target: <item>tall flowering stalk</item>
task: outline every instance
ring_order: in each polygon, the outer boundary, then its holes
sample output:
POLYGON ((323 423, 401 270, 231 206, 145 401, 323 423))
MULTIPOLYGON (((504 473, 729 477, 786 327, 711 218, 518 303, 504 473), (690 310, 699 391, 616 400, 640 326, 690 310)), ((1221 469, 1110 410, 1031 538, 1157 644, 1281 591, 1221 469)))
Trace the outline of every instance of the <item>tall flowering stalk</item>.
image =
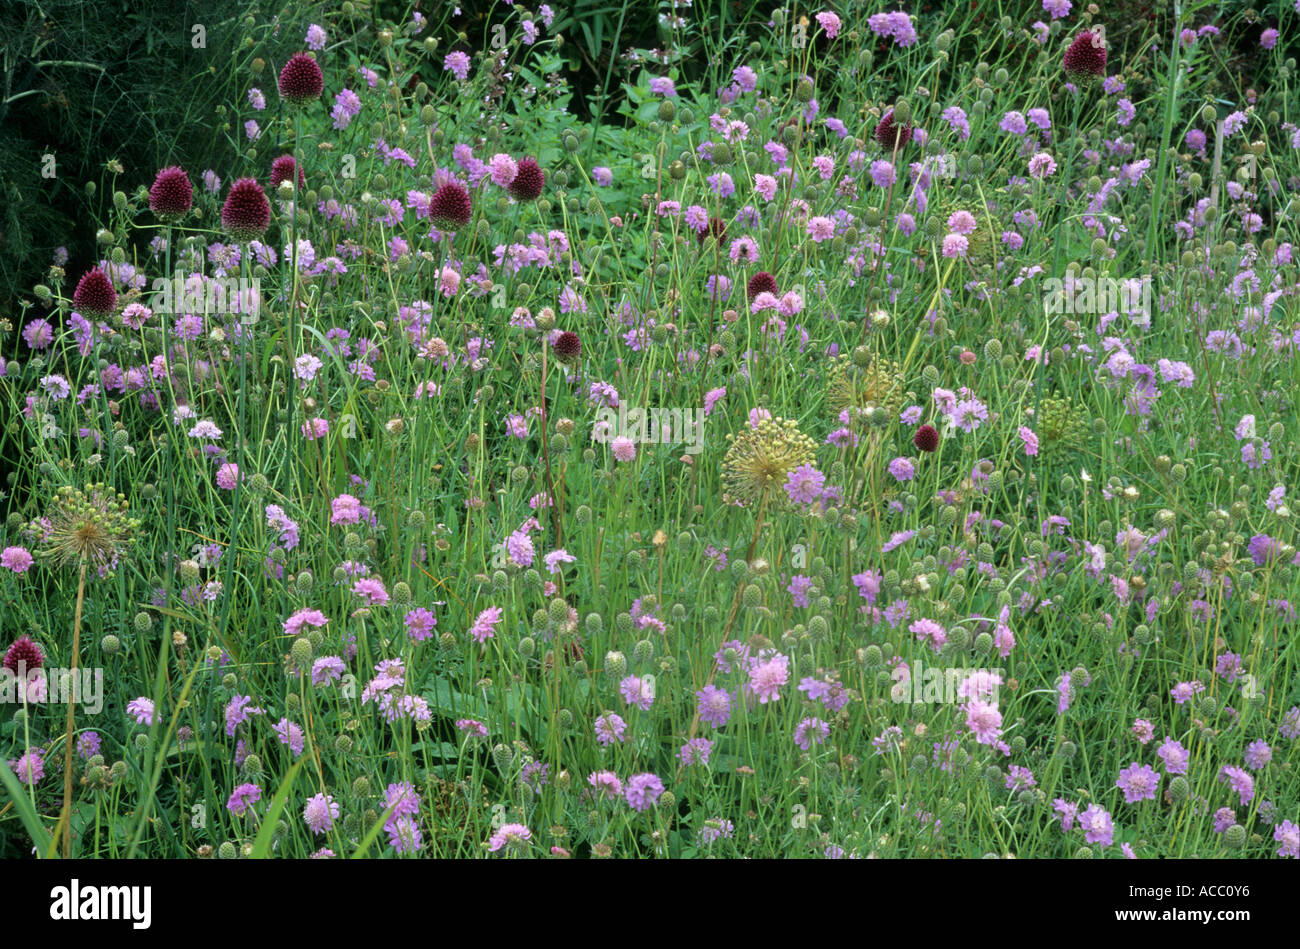
MULTIPOLYGON (((71 674, 75 683, 79 666, 79 649, 87 569, 93 565, 100 577, 108 576, 140 526, 139 520, 127 516, 128 507, 124 495, 111 496, 101 482, 78 489, 66 486, 59 489, 49 514, 32 522, 29 527, 43 546, 38 554, 56 567, 76 565, 79 570, 71 654, 71 674)), ((75 689, 68 691, 65 744, 64 800, 61 815, 63 830, 63 857, 69 860, 71 847, 72 758, 75 726, 75 689)))

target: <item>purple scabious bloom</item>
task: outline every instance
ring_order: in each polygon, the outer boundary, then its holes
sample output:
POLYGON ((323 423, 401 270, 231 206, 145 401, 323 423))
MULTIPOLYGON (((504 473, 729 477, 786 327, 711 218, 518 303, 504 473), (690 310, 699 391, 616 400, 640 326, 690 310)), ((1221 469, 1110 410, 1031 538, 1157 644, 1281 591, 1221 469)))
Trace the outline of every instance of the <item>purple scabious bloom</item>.
POLYGON ((793 605, 799 608, 804 608, 810 605, 808 593, 814 584, 813 578, 802 575, 796 575, 791 580, 786 590, 792 595, 793 605))
POLYGON ((730 718, 731 701, 729 693, 713 685, 709 684, 696 693, 698 704, 698 713, 701 720, 716 728, 724 727, 730 718))
POLYGON ((305 746, 304 734, 302 727, 283 717, 280 722, 273 726, 273 730, 277 735, 281 743, 289 746, 294 757, 301 755, 305 746))
POLYGON ((1111 816, 1105 809, 1096 804, 1091 804, 1078 818, 1080 826, 1084 829, 1086 843, 1099 843, 1105 846, 1110 846, 1113 842, 1114 828, 1111 816))
POLYGON ((903 457, 896 457, 889 463, 888 468, 889 473, 899 482, 904 482, 912 479, 915 475, 915 468, 914 464, 910 459, 903 457))
POLYGON ((624 794, 629 805, 635 810, 639 812, 655 804, 664 790, 663 782, 658 776, 652 773, 642 773, 631 776, 626 783, 624 794))
POLYGON ((1166 773, 1173 775, 1187 774, 1190 752, 1175 739, 1167 737, 1164 742, 1157 750, 1156 754, 1163 762, 1166 773))
POLYGON ((633 705, 642 710, 648 710, 653 704, 655 697, 655 687, 653 678, 646 676, 642 677, 631 675, 622 679, 620 683, 620 693, 627 705, 633 705))
POLYGON ((811 504, 819 498, 825 486, 825 475, 809 464, 803 464, 790 473, 784 486, 785 490, 791 501, 796 503, 811 504))
POLYGON ((1256 740, 1251 743, 1244 752, 1244 759, 1248 768, 1257 771, 1265 767, 1272 759, 1272 749, 1264 740, 1256 740))
POLYGON ((813 717, 805 717, 796 727, 794 734, 794 743, 803 750, 809 750, 813 742, 821 744, 825 742, 829 736, 829 725, 821 719, 813 717))
POLYGON ((1253 799, 1255 791, 1253 778, 1246 770, 1233 766, 1224 766, 1220 771, 1219 780, 1228 782, 1234 791, 1238 792, 1242 806, 1246 805, 1253 799))
POLYGON ((248 783, 237 786, 228 799, 227 808, 235 815, 242 816, 246 813, 250 806, 260 800, 262 790, 255 784, 248 783))
POLYGON ((340 815, 340 807, 331 796, 319 793, 308 799, 303 814, 304 821, 313 833, 319 834, 328 832, 340 815))
POLYGON ((699 764, 707 765, 709 757, 713 748, 713 741, 705 738, 695 738, 680 746, 678 757, 684 766, 699 764))
POLYGON ((1127 768, 1121 770, 1115 784, 1124 792, 1126 803, 1137 803, 1146 799, 1154 800, 1160 779, 1158 774, 1148 765, 1140 765, 1136 761, 1127 768))
POLYGON ((627 724, 620 716, 612 712, 607 712, 595 719, 594 728, 597 741, 602 745, 608 745, 615 742, 623 742, 627 724))
POLYGON ((607 800, 617 799, 621 797, 623 792, 623 787, 622 783, 615 773, 610 771, 598 771, 589 775, 588 782, 596 791, 598 797, 602 797, 607 800))
POLYGON ((144 696, 131 700, 127 706, 127 711, 139 724, 151 726, 155 723, 155 707, 153 701, 144 696))

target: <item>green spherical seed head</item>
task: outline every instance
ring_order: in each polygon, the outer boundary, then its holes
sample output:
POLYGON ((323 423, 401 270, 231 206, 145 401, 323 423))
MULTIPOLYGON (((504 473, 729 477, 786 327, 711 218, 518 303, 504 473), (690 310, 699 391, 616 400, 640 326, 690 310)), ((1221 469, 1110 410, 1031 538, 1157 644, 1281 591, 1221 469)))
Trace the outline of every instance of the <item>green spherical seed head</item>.
POLYGON ((625 654, 619 651, 612 650, 607 652, 604 658, 603 669, 606 675, 616 679, 621 679, 626 675, 628 666, 625 654))
POLYGON ((630 613, 623 612, 616 615, 616 628, 619 633, 625 636, 631 634, 634 629, 634 621, 630 613))
POLYGON ((549 602, 548 609, 548 614, 550 619, 557 624, 568 621, 570 607, 566 600, 557 596, 549 602))
POLYGON ((243 770, 246 775, 255 776, 261 774, 263 769, 263 764, 260 756, 254 754, 250 754, 244 759, 243 770))
POLYGON ((1094 851, 1089 847, 1085 846, 1080 848, 1075 852, 1074 857, 1076 859, 1094 859, 1094 851))
POLYGON ((1242 848, 1246 842, 1247 831, 1241 824, 1233 824, 1227 828, 1223 835, 1223 840, 1224 846, 1228 849, 1236 850, 1242 848))
MULTIPOLYGON (((114 656, 121 650, 121 644, 119 638, 115 635, 110 634, 103 636, 100 642, 101 650, 105 656, 114 656)), ((148 615, 146 614, 137 614, 140 615, 148 615)))
POLYGON ((600 614, 596 613, 592 613, 587 615, 584 621, 585 628, 590 635, 598 635, 603 629, 603 620, 600 614))
POLYGON ((1179 775, 1172 778, 1169 785, 1168 790, 1171 799, 1177 803, 1186 800, 1190 794, 1190 784, 1183 775, 1179 775))
POLYGON ((655 651, 654 643, 648 639, 642 639, 635 644, 633 656, 635 661, 638 666, 643 666, 651 662, 653 659, 655 651))
POLYGON ((336 737, 334 743, 335 749, 342 754, 349 754, 354 746, 353 740, 350 735, 341 734, 336 737))
POLYGON ((1058 748, 1058 752, 1060 756, 1067 759, 1071 759, 1075 757, 1078 751, 1077 746, 1074 742, 1067 740, 1061 742, 1058 748))
POLYGON ((308 672, 313 659, 313 650, 311 642, 305 637, 296 638, 291 647, 290 654, 294 663, 301 672, 308 672))
MULTIPOLYGON (((519 655, 525 659, 529 659, 535 654, 536 648, 535 640, 529 636, 525 636, 520 639, 517 649, 519 655)), ((545 613, 541 610, 543 617, 543 626, 545 626, 545 613)))
POLYGON ((237 859, 238 854, 236 846, 232 841, 223 841, 218 848, 218 858, 225 860, 237 859))

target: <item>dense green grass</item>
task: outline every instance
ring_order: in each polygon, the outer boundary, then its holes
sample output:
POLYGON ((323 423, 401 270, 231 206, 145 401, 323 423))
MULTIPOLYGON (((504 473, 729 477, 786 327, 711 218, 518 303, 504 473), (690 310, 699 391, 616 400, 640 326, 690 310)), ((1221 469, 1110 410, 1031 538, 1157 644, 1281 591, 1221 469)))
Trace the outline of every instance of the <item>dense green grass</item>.
MULTIPOLYGON (((276 63, 246 81, 263 92, 229 104, 261 137, 232 143, 213 189, 193 167, 194 210, 168 224, 148 209, 153 169, 124 169, 102 221, 106 268, 128 261, 143 280, 92 333, 71 316, 78 275, 54 271, 26 318, 24 356, 0 374, 7 444, 22 447, 25 492, 7 496, 0 574, 0 646, 29 634, 50 666, 103 669, 103 710, 75 707, 75 737, 102 743, 73 754, 69 843, 74 856, 494 856, 1263 857, 1295 852, 1300 684, 1295 536, 1297 269, 1293 261, 1300 162, 1289 42, 1300 20, 1291 3, 1271 3, 1261 19, 1188 3, 1177 29, 1220 28, 1174 49, 1083 10, 1055 20, 1038 4, 882 21, 880 4, 844 4, 836 32, 811 7, 716 34, 700 2, 663 21, 664 49, 709 49, 707 78, 680 82, 684 64, 619 50, 609 89, 626 124, 577 122, 544 11, 493 10, 507 40, 468 55, 466 80, 443 68, 458 23, 397 23, 364 42, 342 12, 322 13, 324 97, 295 110, 276 93, 276 63), (164 313, 152 281, 176 272, 260 283, 256 320, 218 309, 164 313), (699 447, 604 430, 614 392, 622 406, 704 413, 699 447), (273 212, 264 250, 223 236, 221 206, 236 179, 264 184, 273 212), (1108 81, 1069 83, 1062 60, 1081 32, 1109 31, 1108 81), (534 156, 546 176, 540 199, 517 198, 470 162, 534 156), (449 176, 469 189, 471 220, 434 233, 420 211, 449 176), (1283 35, 1243 80, 1236 42, 1269 26, 1283 35), (296 156, 306 189, 268 183, 278 156, 296 156), (87 482, 121 494, 127 511, 87 520, 103 502, 87 482), (730 695, 726 721, 699 710, 702 689, 730 695), (996 673, 991 703, 967 695, 975 669, 996 673), (350 122, 330 118, 344 87, 361 103, 350 122), (925 134, 876 136, 888 112, 925 134), (760 270, 775 280, 771 301, 745 288, 760 270), (922 424, 938 429, 937 451, 916 447, 922 424), (423 62, 440 78, 408 83, 423 62)), ((22 787, 0 766, 0 854, 63 847, 68 706, 51 701, 0 715, 0 762, 42 777, 22 787)))

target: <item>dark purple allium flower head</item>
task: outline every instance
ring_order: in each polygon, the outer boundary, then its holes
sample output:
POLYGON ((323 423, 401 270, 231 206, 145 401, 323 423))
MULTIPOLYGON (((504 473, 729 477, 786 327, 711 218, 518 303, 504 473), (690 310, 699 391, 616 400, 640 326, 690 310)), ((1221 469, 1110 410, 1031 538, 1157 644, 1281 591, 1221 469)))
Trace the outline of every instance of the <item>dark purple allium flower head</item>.
POLYGON ((771 274, 765 271, 761 271, 754 274, 747 283, 746 289, 748 298, 752 300, 760 293, 765 292, 776 294, 778 289, 775 279, 771 274))
POLYGON ((117 295, 112 283, 100 268, 94 268, 82 276, 76 288, 73 298, 74 307, 84 315, 107 316, 112 313, 116 304, 117 295))
POLYGON ((176 220, 185 215, 192 207, 193 199, 193 188, 184 170, 177 166, 170 166, 159 171, 149 192, 149 205, 154 214, 165 220, 176 220))
POLYGON ((302 168, 297 165, 292 155, 282 155, 275 159, 272 165, 270 182, 273 189, 277 188, 284 181, 292 181, 295 168, 297 169, 298 188, 305 191, 306 185, 305 178, 302 168))
POLYGON ((472 206, 470 196, 463 186, 455 182, 449 182, 442 185, 434 194, 429 205, 429 217, 437 223, 458 226, 468 225, 472 217, 472 206))
POLYGON ((924 452, 934 452, 937 448, 939 444, 939 432, 932 426, 927 424, 919 427, 914 435, 913 441, 915 446, 920 450, 924 452))
POLYGON ((710 217, 707 225, 696 232, 701 244, 710 234, 714 236, 720 245, 724 239, 727 229, 724 222, 719 217, 710 217))
POLYGON ((910 142, 913 127, 909 124, 899 125, 894 121, 894 110, 890 109, 881 118, 874 131, 874 138, 885 149, 893 150, 897 140, 897 146, 900 150, 910 142))
POLYGON ((537 199, 542 193, 545 180, 545 176, 535 159, 528 157, 518 163, 516 176, 508 187, 508 192, 519 201, 529 201, 537 199))
POLYGON ((44 658, 42 650, 30 637, 24 635, 18 638, 6 651, 2 666, 18 676, 20 669, 19 664, 23 663, 25 672, 29 673, 33 670, 42 667, 44 658))
POLYGON ((319 98, 323 90, 323 76, 320 66, 313 57, 306 53, 300 52, 292 56, 285 65, 280 73, 278 86, 280 94, 285 100, 294 105, 304 105, 319 98))
POLYGON ((565 365, 572 365, 577 362, 581 354, 581 340, 575 332, 565 331, 558 336, 553 346, 554 351, 558 360, 565 365))
POLYGON ((1063 67, 1068 76, 1079 81, 1087 81, 1105 77, 1107 53, 1101 35, 1086 31, 1079 34, 1066 50, 1063 56, 1063 67))
POLYGON ((227 233, 238 242, 246 242, 261 237, 269 226, 271 214, 270 204, 261 185, 254 178, 241 178, 232 185, 222 209, 222 224, 227 233))

